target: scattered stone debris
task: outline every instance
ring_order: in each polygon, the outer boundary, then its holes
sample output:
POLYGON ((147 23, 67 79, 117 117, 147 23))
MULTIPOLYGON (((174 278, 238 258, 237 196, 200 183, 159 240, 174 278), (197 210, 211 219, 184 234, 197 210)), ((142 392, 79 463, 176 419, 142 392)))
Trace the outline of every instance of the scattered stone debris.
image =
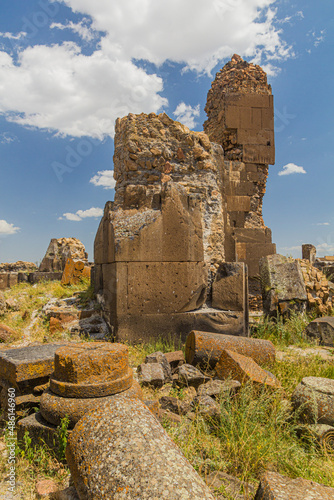
POLYGON ((18 333, 14 330, 7 326, 7 325, 0 323, 0 342, 8 343, 18 337, 18 333))
POLYGON ((97 500, 121 495, 128 499, 147 498, 167 498, 171 500, 189 499, 194 500, 214 500, 214 497, 203 481, 149 410, 141 401, 122 397, 118 395, 115 399, 97 408, 82 418, 71 433, 66 451, 66 455, 76 489, 80 498, 93 498, 97 500))
POLYGON ((288 499, 299 500, 304 500, 308 498, 315 500, 332 500, 334 497, 334 489, 302 478, 292 479, 274 472, 270 472, 266 471, 262 476, 260 484, 255 496, 253 500, 284 500, 288 499))
POLYGON ((241 386, 240 382, 236 380, 216 380, 214 379, 200 386, 197 391, 199 396, 209 396, 215 398, 217 398, 222 395, 227 394, 231 394, 236 393, 241 386))
POLYGON ((68 258, 66 262, 64 270, 62 276, 61 283, 64 285, 74 285, 79 283, 83 279, 90 279, 91 275, 91 266, 86 265, 86 261, 80 260, 78 259, 68 258))
POLYGON ((203 374, 200 370, 189 364, 184 364, 178 368, 178 383, 183 386, 191 386, 197 389, 200 385, 209 381, 211 378, 203 374))

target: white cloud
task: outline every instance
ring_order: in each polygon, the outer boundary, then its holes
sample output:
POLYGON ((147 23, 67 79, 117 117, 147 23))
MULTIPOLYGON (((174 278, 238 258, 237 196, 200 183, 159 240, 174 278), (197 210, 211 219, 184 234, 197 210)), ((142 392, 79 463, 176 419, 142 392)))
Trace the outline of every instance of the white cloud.
POLYGON ((320 226, 328 226, 331 224, 329 222, 325 222, 323 223, 318 223, 315 225, 320 226))
POLYGON ((98 173, 90 179, 90 183, 94 184, 96 186, 100 186, 104 188, 105 189, 114 189, 116 182, 114 178, 113 177, 114 171, 112 170, 105 170, 101 171, 98 171, 98 173))
POLYGON ((177 121, 179 121, 188 127, 188 128, 193 129, 196 125, 195 117, 201 116, 200 115, 200 106, 199 104, 194 107, 190 106, 192 105, 187 105, 183 102, 180 102, 177 107, 173 113, 176 118, 177 121))
POLYGON ((65 213, 64 212, 63 217, 59 217, 59 220, 63 220, 64 218, 71 221, 80 221, 85 218, 94 217, 101 217, 103 214, 103 209, 95 207, 91 208, 83 211, 84 210, 79 210, 75 213, 65 213))
POLYGON ((9 223, 4 220, 0 220, 0 235, 11 235, 16 233, 21 229, 18 227, 14 227, 14 224, 9 223))
POLYGON ((17 137, 6 132, 4 132, 0 134, 0 144, 10 144, 11 142, 15 142, 17 139, 17 137))
POLYGON ((50 27, 52 29, 56 28, 62 30, 69 29, 78 34, 84 41, 88 42, 94 39, 95 35, 94 30, 91 29, 88 25, 88 21, 85 17, 84 19, 79 22, 80 23, 75 23, 71 21, 64 25, 65 24, 57 23, 52 23, 50 27))
POLYGON ((5 32, 5 33, 0 32, 0 38, 2 38, 14 40, 19 40, 22 38, 23 38, 28 34, 25 32, 21 32, 15 35, 9 32, 5 32))
POLYGON ((128 113, 157 112, 167 105, 167 100, 160 95, 163 90, 163 80, 155 74, 149 74, 135 63, 137 59, 145 59, 157 65, 170 61, 182 64, 184 69, 209 73, 218 62, 229 57, 235 52, 249 59, 255 59, 271 68, 274 60, 286 59, 291 52, 282 39, 281 31, 275 28, 276 11, 271 8, 276 0, 181 0, 124 0, 120 2, 81 0, 60 0, 84 19, 76 23, 50 24, 53 28, 62 29, 66 37, 66 28, 76 32, 85 40, 92 42, 92 51, 90 55, 83 54, 80 47, 71 41, 58 45, 34 45, 20 50, 16 60, 4 51, 0 51, 0 112, 10 121, 26 126, 35 127, 74 137, 89 136, 94 137, 113 136, 115 119, 128 113))
POLYGON ((278 174, 279 176, 295 174, 306 174, 306 172, 303 167, 295 165, 294 163, 290 163, 286 165, 284 165, 282 170, 278 172, 278 174))

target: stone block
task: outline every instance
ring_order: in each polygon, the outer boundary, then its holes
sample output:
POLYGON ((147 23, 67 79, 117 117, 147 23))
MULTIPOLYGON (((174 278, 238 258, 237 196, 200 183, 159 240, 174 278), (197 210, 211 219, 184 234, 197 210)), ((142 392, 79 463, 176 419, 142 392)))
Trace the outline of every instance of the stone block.
POLYGON ((194 399, 193 403, 194 411, 200 415, 206 417, 218 417, 220 414, 220 407, 215 400, 211 397, 207 395, 199 395, 194 399))
POLYGON ((97 500, 104 498, 116 498, 121 495, 129 499, 143 499, 166 498, 177 500, 187 497, 193 500, 214 500, 213 496, 203 481, 198 475, 149 410, 141 401, 123 398, 117 395, 117 400, 105 404, 82 418, 71 433, 66 451, 66 457, 79 498, 93 498, 97 500))
POLYGON ((264 310, 267 315, 275 314, 280 304, 286 304, 289 309, 300 311, 304 311, 306 307, 307 297, 305 285, 299 261, 276 254, 265 257, 260 260, 261 285, 264 303, 264 310))
POLYGON ((275 162, 275 153, 274 144, 265 145, 245 144, 243 152, 243 161, 247 163, 274 164, 275 162))
POLYGON ((127 310, 130 314, 135 312, 147 314, 156 312, 165 313, 172 313, 185 312, 198 309, 202 306, 206 299, 207 277, 206 265, 202 262, 150 262, 144 263, 132 262, 127 265, 127 310))
POLYGON ((328 317, 317 318, 308 324, 303 333, 303 334, 312 339, 318 340, 320 345, 328 346, 330 347, 334 347, 334 317, 330 316, 326 316, 328 317))
POLYGON ((215 367, 216 373, 219 378, 225 380, 223 379, 231 378, 240 382, 241 383, 245 383, 249 381, 262 385, 262 384, 274 387, 278 387, 279 385, 275 377, 261 368, 253 359, 229 350, 224 350, 221 355, 218 362, 215 367))
POLYGON ((205 376, 200 370, 189 364, 185 364, 178 368, 179 384, 185 386, 191 386, 197 388, 202 384, 210 380, 210 377, 205 376))
POLYGON ((62 272, 41 272, 37 271, 35 272, 29 273, 28 277, 28 281, 31 285, 32 284, 38 283, 42 281, 60 281, 62 277, 62 272))
POLYGON ((247 269, 244 263, 222 263, 219 267, 214 281, 212 285, 212 307, 224 310, 243 311, 248 315, 248 303, 247 282, 248 278, 247 273, 247 269))
POLYGON ((190 411, 191 411, 191 406, 189 401, 182 401, 175 397, 168 396, 164 396, 159 399, 160 408, 163 410, 168 410, 176 414, 180 415, 184 415, 190 411))
MULTIPOLYGON (((53 425, 49 423, 41 416, 40 411, 18 421, 17 426, 17 437, 19 444, 24 442, 23 439, 26 432, 27 432, 32 441, 34 445, 44 446, 45 444, 51 449, 58 453, 60 448, 60 441, 58 437, 57 426, 53 425)), ((68 431, 70 436, 71 430, 68 431)))
POLYGON ((93 398, 107 396, 129 389, 133 382, 133 378, 132 371, 128 363, 128 348, 124 345, 115 343, 99 342, 89 343, 85 342, 67 346, 56 351, 55 356, 55 368, 50 380, 50 388, 52 392, 60 396, 70 398, 93 398))
POLYGON ((169 352, 164 354, 167 360, 170 365, 172 370, 173 370, 186 363, 184 356, 183 351, 175 351, 173 352, 169 352))
POLYGON ((223 351, 227 349, 251 358, 258 364, 275 362, 275 348, 271 341, 267 340, 222 334, 218 334, 202 331, 191 331, 187 337, 185 348, 185 354, 187 363, 214 367, 218 361, 223 351))
POLYGON ((249 212, 250 210, 250 198, 247 196, 227 196, 227 210, 230 211, 240 211, 249 212))
POLYGON ((171 367, 167 359, 163 353, 161 352, 154 352, 156 353, 149 354, 145 359, 145 363, 159 363, 162 365, 164 373, 165 382, 171 381, 172 379, 172 372, 171 367))
POLYGON ((162 387, 165 382, 164 370, 162 365, 159 363, 143 363, 138 367, 137 371, 139 382, 144 386, 162 387))
POLYGON ((225 111, 225 124, 227 128, 236 129, 239 127, 240 123, 240 108, 237 106, 227 105, 225 111))
POLYGON ((253 500, 284 500, 288 499, 299 500, 304 500, 308 499, 317 500, 332 500, 334 497, 334 488, 329 487, 307 480, 301 478, 293 479, 279 474, 275 472, 270 472, 266 471, 261 478, 260 484, 253 500))
POLYGON ((241 382, 234 380, 220 380, 214 379, 200 386, 197 391, 199 396, 209 396, 213 398, 218 398, 225 395, 236 393, 241 386, 241 382))
POLYGON ((301 410, 300 417, 302 421, 314 424, 326 424, 334 427, 334 380, 320 377, 304 377, 292 394, 292 402, 295 410, 301 410))
POLYGON ((56 351, 63 346, 68 345, 63 343, 55 343, 53 344, 44 344, 11 349, 0 351, 0 379, 4 379, 10 382, 14 387, 18 387, 18 383, 24 383, 49 377, 53 371, 54 367, 54 356, 56 351))

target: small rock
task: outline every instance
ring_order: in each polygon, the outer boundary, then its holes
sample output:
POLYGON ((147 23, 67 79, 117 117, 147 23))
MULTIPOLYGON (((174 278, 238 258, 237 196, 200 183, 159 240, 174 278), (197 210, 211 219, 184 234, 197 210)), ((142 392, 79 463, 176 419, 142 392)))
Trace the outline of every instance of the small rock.
POLYGON ((203 416, 215 417, 220 415, 220 408, 219 406, 214 399, 209 396, 203 395, 205 396, 198 396, 194 399, 193 404, 199 414, 203 416))
POLYGON ((167 360, 171 367, 172 371, 176 370, 179 366, 180 366, 186 363, 184 356, 183 351, 176 351, 172 352, 164 353, 167 360))
POLYGON ((6 304, 6 308, 10 310, 17 311, 18 311, 20 307, 17 301, 17 300, 14 299, 10 297, 10 298, 7 299, 5 303, 6 304))
POLYGON ((6 325, 0 323, 0 342, 9 342, 13 340, 13 337, 17 336, 17 332, 12 329, 6 325))
POLYGON ((74 486, 69 486, 63 490, 59 491, 53 496, 54 500, 80 500, 78 495, 76 491, 74 486))
POLYGON ((325 346, 334 347, 334 317, 323 317, 321 318, 317 318, 313 321, 308 324, 303 333, 309 338, 318 340, 320 344, 325 346))
POLYGON ((200 385, 210 380, 210 378, 206 376, 199 370, 193 366, 188 364, 184 364, 178 368, 178 372, 179 380, 180 385, 191 386, 196 388, 200 385))
POLYGON ((55 493, 59 490, 58 486, 54 481, 50 480, 42 480, 36 483, 36 493, 38 498, 45 498, 49 497, 50 494, 55 493))
POLYGON ((198 396, 209 396, 215 398, 221 394, 226 393, 224 394, 235 392, 241 387, 241 382, 234 380, 211 380, 205 384, 201 385, 198 390, 198 396))
POLYGON ((167 420, 171 423, 175 424, 179 424, 183 421, 182 420, 181 416, 172 412, 168 410, 159 409, 159 419, 161 423, 162 423, 167 420))
POLYGON ((215 471, 206 476, 206 482, 209 487, 212 491, 218 495, 216 499, 222 499, 231 497, 236 500, 253 500, 256 490, 255 486, 249 483, 244 482, 235 477, 220 471, 215 471), (221 497, 217 491, 217 490, 224 493, 221 497))
POLYGON ((170 365, 165 356, 162 352, 156 352, 146 356, 145 363, 149 364, 151 363, 156 364, 154 363, 159 363, 162 365, 164 373, 165 381, 171 381, 172 379, 172 373, 170 365))
POLYGON ((173 385, 172 383, 168 383, 163 386, 163 387, 159 389, 159 393, 160 397, 167 396, 169 396, 172 389, 173 389, 173 385))
POLYGON ((160 405, 163 410, 168 410, 179 415, 184 415, 189 411, 191 410, 190 402, 182 401, 175 397, 166 396, 162 396, 159 400, 160 405))
POLYGON ((163 366, 159 363, 143 363, 138 367, 137 371, 139 383, 145 386, 161 387, 164 383, 165 379, 164 375, 163 366))
POLYGON ((159 401, 157 400, 144 400, 144 403, 154 415, 154 416, 158 417, 159 415, 159 401))
POLYGON ((196 397, 197 393, 196 389, 193 387, 191 386, 183 389, 183 401, 191 402, 195 397, 196 397))

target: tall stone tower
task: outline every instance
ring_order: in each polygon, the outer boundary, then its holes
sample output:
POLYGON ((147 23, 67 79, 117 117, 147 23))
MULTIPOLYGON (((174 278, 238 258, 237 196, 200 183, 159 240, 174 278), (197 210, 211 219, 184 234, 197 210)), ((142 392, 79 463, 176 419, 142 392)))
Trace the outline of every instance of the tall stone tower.
POLYGON ((276 248, 271 239, 271 230, 265 226, 262 216, 262 204, 268 173, 268 165, 275 163, 274 126, 274 112, 272 92, 265 73, 260 66, 248 63, 235 54, 217 75, 208 94, 205 110, 208 118, 204 125, 204 129, 211 141, 222 146, 224 150, 224 162, 223 183, 226 199, 225 250, 225 260, 245 262, 248 266, 249 276, 256 276, 259 271, 258 262, 261 257, 276 253, 276 248))

